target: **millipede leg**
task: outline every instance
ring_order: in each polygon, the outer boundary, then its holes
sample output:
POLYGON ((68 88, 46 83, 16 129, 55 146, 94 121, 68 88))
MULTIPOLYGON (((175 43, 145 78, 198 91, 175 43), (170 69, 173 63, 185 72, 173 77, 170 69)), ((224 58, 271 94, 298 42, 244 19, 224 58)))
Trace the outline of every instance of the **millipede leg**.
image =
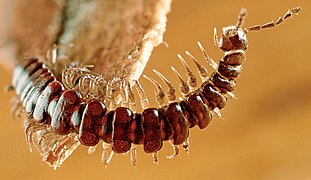
POLYGON ((157 151, 153 153, 152 152, 152 156, 153 162, 154 164, 159 165, 158 152, 157 151))
POLYGON ((94 153, 95 153, 96 149, 98 145, 98 144, 94 146, 90 146, 87 151, 89 155, 90 155, 94 153))
POLYGON ((68 158, 72 153, 80 144, 79 139, 78 141, 78 137, 74 137, 76 138, 72 139, 72 143, 68 147, 66 155, 67 157, 65 158, 68 158))
POLYGON ((108 94, 107 98, 109 106, 107 105, 109 108, 109 109, 113 110, 115 109, 117 105, 116 98, 116 92, 117 80, 114 79, 108 82, 109 91, 108 89, 108 94))
POLYGON ((197 42, 197 43, 200 49, 203 54, 204 59, 205 59, 214 70, 217 70, 218 66, 218 64, 209 56, 207 52, 204 48, 202 44, 198 41, 197 42))
POLYGON ((130 159, 131 165, 135 168, 137 165, 137 149, 136 145, 132 144, 130 151, 130 159))
POLYGON ((147 79, 149 81, 155 85, 158 91, 159 92, 155 93, 156 99, 156 101, 160 108, 161 107, 165 104, 164 103, 165 94, 161 85, 155 80, 145 75, 142 76, 147 79))
POLYGON ((38 141, 38 145, 39 145, 43 144, 45 140, 52 138, 53 138, 54 135, 55 137, 55 133, 51 131, 47 131, 41 134, 43 135, 40 137, 38 141))
POLYGON ((79 86, 78 91, 82 96, 83 100, 86 102, 90 101, 94 96, 94 95, 91 91, 89 87, 91 86, 92 80, 92 79, 96 77, 94 77, 90 75, 86 75, 88 76, 83 76, 79 82, 79 86))
POLYGON ((183 144, 183 148, 185 152, 189 155, 190 155, 189 149, 190 147, 189 138, 188 136, 186 140, 183 144))
POLYGON ((25 136, 26 142, 28 146, 31 153, 33 152, 32 147, 32 141, 29 135, 31 132, 32 134, 32 127, 31 129, 30 125, 27 124, 25 128, 25 136))
POLYGON ((20 101, 18 97, 14 97, 14 99, 13 97, 11 103, 12 107, 11 110, 11 114, 14 118, 16 121, 18 117, 19 118, 20 118, 23 111, 23 106, 22 101, 20 101))
POLYGON ((130 85, 130 83, 127 83, 128 95, 129 99, 129 103, 130 107, 133 112, 136 112, 136 103, 134 94, 130 85))
POLYGON ((64 60, 68 60, 68 57, 63 55, 59 56, 58 54, 58 50, 62 48, 65 49, 72 48, 73 46, 73 44, 66 45, 54 44, 47 50, 46 57, 46 63, 54 70, 53 65, 57 64, 57 61, 61 60, 60 59, 64 60))
POLYGON ((102 147, 103 147, 102 158, 102 162, 105 166, 106 168, 107 166, 110 162, 112 159, 114 152, 115 151, 111 151, 109 154, 109 149, 111 145, 107 143, 103 142, 102 147))
POLYGON ((62 150, 64 150, 58 155, 59 157, 56 164, 56 165, 58 165, 53 168, 56 169, 56 167, 59 167, 72 153, 80 144, 79 142, 76 142, 71 139, 71 140, 68 141, 62 150))
POLYGON ((214 37, 214 43, 216 47, 219 47, 220 41, 219 43, 219 39, 217 33, 217 29, 218 28, 214 27, 214 34, 213 39, 214 37))
POLYGON ((159 72, 157 70, 153 69, 153 70, 163 81, 164 82, 165 82, 168 88, 167 93, 167 98, 169 103, 174 102, 176 98, 175 91, 175 89, 167 78, 159 72))
POLYGON ((173 152, 174 151, 172 155, 167 156, 167 159, 172 159, 176 157, 179 153, 179 145, 175 145, 172 143, 171 143, 173 148, 173 152))
POLYGON ((43 161, 44 161, 54 168, 54 170, 62 164, 72 153, 80 144, 75 134, 72 138, 70 135, 66 135, 68 136, 58 136, 60 137, 54 145, 51 150, 46 151, 42 156, 43 156, 43 161))
POLYGON ((104 79, 102 75, 98 75, 100 76, 95 76, 91 82, 90 89, 91 94, 97 99, 101 101, 104 101, 105 99, 106 94, 107 84, 106 80, 104 79))
POLYGON ((128 107, 129 103, 128 98, 129 96, 127 88, 128 88, 127 85, 126 81, 123 81, 120 86, 121 97, 122 97, 121 103, 121 107, 128 107))
POLYGON ((219 118, 224 119, 221 114, 220 109, 216 107, 213 111, 214 113, 215 111, 216 116, 219 118))
POLYGON ((121 87, 122 81, 120 80, 118 80, 116 86, 115 93, 115 97, 114 95, 116 106, 119 106, 121 104, 122 98, 121 91, 121 87))
POLYGON ((116 92, 116 88, 114 86, 113 88, 113 84, 112 81, 114 80, 110 80, 107 82, 106 93, 104 102, 108 110, 114 110, 114 106, 116 106, 115 97, 116 92))
POLYGON ((149 106, 149 102, 144 90, 141 85, 139 81, 137 79, 135 82, 135 86, 139 96, 140 97, 141 105, 143 109, 147 109, 149 106))
POLYGON ((67 148, 67 145, 69 145, 71 141, 69 140, 71 139, 67 138, 67 136, 65 136, 59 141, 58 141, 57 145, 54 150, 54 152, 55 156, 59 156, 65 152, 67 148))
POLYGON ((106 92, 104 102, 108 110, 112 110, 110 108, 111 97, 110 99, 110 81, 108 81, 106 88, 106 92))
POLYGON ((194 91, 196 89, 197 83, 196 78, 195 76, 186 62, 180 54, 177 54, 177 55, 179 59, 182 63, 186 70, 188 74, 188 77, 187 82, 189 86, 191 91, 194 91))
POLYGON ((36 122, 27 122, 25 128, 26 143, 27 143, 29 147, 31 152, 32 152, 32 148, 31 147, 37 131, 40 131, 45 129, 47 127, 43 126, 38 126, 34 123, 36 122))
POLYGON ((61 165, 72 153, 80 144, 78 137, 74 134, 64 135, 56 135, 49 126, 40 124, 36 122, 32 122, 31 119, 24 125, 26 126, 25 133, 27 137, 27 142, 29 145, 29 147, 34 146, 41 156, 43 161, 47 163, 55 169, 61 165))
POLYGON ((198 59, 197 61, 195 57, 194 59, 194 57, 190 52, 186 51, 184 52, 188 55, 187 56, 191 58, 195 64, 198 70, 200 77, 202 81, 203 82, 207 81, 209 77, 208 76, 208 72, 206 68, 198 62, 198 59))
POLYGON ((179 72, 172 66, 171 67, 171 68, 176 76, 178 77, 181 83, 180 83, 179 87, 179 91, 182 93, 183 97, 187 97, 185 96, 189 93, 190 89, 188 85, 182 78, 179 72))
POLYGON ((37 138, 37 142, 32 142, 32 144, 42 157, 43 156, 49 151, 57 144, 57 140, 58 141, 60 136, 55 136, 54 132, 51 129, 47 128, 41 131, 44 131, 39 133, 38 133, 39 138, 37 138), (51 147, 53 147, 52 148, 48 148, 51 147))
POLYGON ((230 98, 234 99, 238 99, 237 98, 233 92, 227 92, 227 94, 230 98))

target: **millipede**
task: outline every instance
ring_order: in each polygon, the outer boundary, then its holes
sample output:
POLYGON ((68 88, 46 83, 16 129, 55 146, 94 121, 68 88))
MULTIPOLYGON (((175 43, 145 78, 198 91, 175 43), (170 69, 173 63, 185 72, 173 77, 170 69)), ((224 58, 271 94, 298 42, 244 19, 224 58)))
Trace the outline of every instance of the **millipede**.
POLYGON ((154 163, 158 163, 158 152, 162 147, 164 141, 169 141, 173 148, 173 154, 166 157, 170 160, 178 155, 180 145, 187 153, 189 149, 189 129, 197 126, 201 129, 205 129, 211 121, 213 115, 221 117, 220 111, 225 107, 227 99, 235 97, 233 93, 236 86, 236 80, 240 75, 243 63, 246 58, 245 52, 248 46, 247 36, 248 32, 277 27, 294 14, 298 15, 301 10, 298 6, 287 11, 283 16, 274 21, 261 25, 257 25, 242 29, 246 15, 246 9, 241 10, 237 23, 223 28, 219 39, 215 27, 214 32, 214 44, 224 52, 224 56, 218 63, 213 60, 199 41, 197 43, 205 59, 214 71, 209 75, 207 70, 190 52, 186 51, 188 57, 195 65, 202 82, 199 86, 197 78, 185 59, 178 53, 178 58, 186 70, 187 76, 186 80, 181 76, 180 71, 173 67, 170 68, 180 81, 179 90, 182 96, 178 99, 175 88, 167 77, 154 69, 154 73, 163 81, 167 90, 163 88, 162 84, 149 76, 143 75, 156 89, 155 97, 158 107, 150 107, 148 99, 143 87, 138 80, 129 81, 121 77, 107 79, 102 75, 91 71, 91 66, 72 62, 62 73, 61 78, 55 78, 51 65, 44 60, 33 58, 24 60, 16 64, 13 74, 12 86, 15 90, 19 100, 15 105, 14 114, 19 116, 21 112, 26 112, 25 130, 26 140, 30 148, 34 147, 51 167, 57 168, 65 161, 80 144, 89 147, 88 152, 93 153, 101 140, 102 142, 102 161, 105 166, 110 163, 114 153, 129 153, 131 165, 136 166, 137 162, 137 146, 142 145, 145 152, 151 154, 154 163), (137 102, 134 96, 136 90, 143 112, 137 112, 137 102))

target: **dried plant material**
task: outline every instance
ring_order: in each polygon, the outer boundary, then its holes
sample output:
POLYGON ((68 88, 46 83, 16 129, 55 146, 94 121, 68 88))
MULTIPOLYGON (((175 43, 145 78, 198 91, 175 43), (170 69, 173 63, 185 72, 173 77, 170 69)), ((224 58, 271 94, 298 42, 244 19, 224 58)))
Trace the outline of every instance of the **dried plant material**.
POLYGON ((96 64, 95 71, 102 73, 110 77, 122 77, 128 79, 138 79, 150 56, 153 47, 159 45, 162 41, 162 36, 165 30, 166 24, 166 15, 169 11, 171 1, 164 0, 152 1, 139 0, 133 1, 81 1, 77 3, 73 0, 68 2, 68 7, 66 13, 66 22, 64 25, 64 32, 59 38, 59 44, 73 44, 74 48, 68 54, 69 57, 80 62, 86 62, 92 64, 96 64))
POLYGON ((166 25, 166 16, 170 9, 171 0, 133 0, 107 1, 99 0, 89 1, 85 0, 51 1, 46 0, 37 2, 23 1, 21 2, 16 0, 9 3, 4 0, 0 3, 6 5, 11 4, 5 14, 12 19, 2 23, 6 29, 1 31, 6 34, 6 41, 1 42, 1 47, 12 47, 12 52, 16 52, 14 59, 19 59, 27 57, 44 57, 47 50, 53 43, 61 44, 66 46, 73 45, 73 47, 60 49, 60 54, 64 54, 68 56, 70 60, 95 65, 93 71, 104 74, 106 78, 119 77, 127 79, 138 79, 144 69, 154 47, 161 44, 166 25))
POLYGON ((63 1, 55 1, 43 0, 39 1, 23 0, 0 0, 0 6, 1 10, 0 17, 0 34, 1 38, 0 43, 0 49, 1 63, 5 63, 5 67, 11 71, 13 68, 14 62, 24 58, 43 56, 46 54, 46 50, 50 47, 59 31, 61 22, 60 17, 63 5, 63 1))

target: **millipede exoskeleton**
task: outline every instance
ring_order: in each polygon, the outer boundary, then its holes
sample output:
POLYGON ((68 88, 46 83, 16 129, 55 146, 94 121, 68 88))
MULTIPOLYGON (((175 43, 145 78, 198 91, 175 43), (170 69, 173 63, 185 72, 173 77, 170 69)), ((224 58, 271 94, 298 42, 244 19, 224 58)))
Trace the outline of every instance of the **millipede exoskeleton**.
POLYGON ((136 146, 143 145, 144 152, 152 154, 154 164, 158 162, 158 152, 162 147, 164 141, 170 141, 173 147, 173 154, 166 157, 170 159, 178 155, 180 145, 187 153, 189 149, 189 129, 196 126, 204 130, 212 119, 213 114, 221 117, 220 110, 224 108, 228 98, 234 97, 233 91, 236 85, 236 78, 240 75, 243 63, 246 59, 245 52, 248 46, 248 42, 246 36, 248 32, 275 27, 293 15, 299 13, 302 8, 298 7, 289 10, 283 17, 276 21, 262 25, 258 25, 247 28, 242 28, 246 14, 246 10, 242 9, 236 25, 224 27, 219 40, 215 29, 214 42, 224 53, 224 57, 217 63, 208 55, 202 44, 198 42, 199 47, 203 54, 204 59, 209 63, 214 70, 209 76, 206 68, 186 50, 186 55, 195 63, 202 82, 200 86, 196 77, 184 58, 178 53, 178 57, 185 68, 188 76, 186 80, 180 75, 180 71, 171 66, 174 73, 180 81, 179 91, 183 95, 179 100, 175 92, 175 88, 167 77, 154 69, 154 73, 163 81, 168 90, 163 88, 161 83, 148 76, 142 76, 156 86, 157 92, 155 96, 158 107, 150 107, 143 87, 138 80, 129 81, 122 77, 117 77, 106 79, 103 75, 95 73, 90 70, 91 66, 73 63, 63 71, 61 79, 56 79, 50 69, 38 59, 28 59, 17 65, 14 70, 12 84, 22 103, 22 107, 28 116, 25 126, 26 139, 30 147, 34 146, 49 165, 55 168, 60 166, 67 157, 81 144, 89 147, 89 153, 93 152, 101 140, 103 144, 102 162, 106 165, 110 162, 114 153, 130 153, 132 166, 135 166, 137 161, 136 146), (137 112, 137 100, 134 96, 134 88, 137 92, 143 112, 137 112))

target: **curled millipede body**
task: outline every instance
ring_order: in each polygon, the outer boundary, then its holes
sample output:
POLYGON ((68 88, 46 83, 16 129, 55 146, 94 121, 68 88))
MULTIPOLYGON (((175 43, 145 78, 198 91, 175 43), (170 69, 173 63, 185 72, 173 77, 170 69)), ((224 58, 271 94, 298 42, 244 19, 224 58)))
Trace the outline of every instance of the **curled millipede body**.
POLYGON ((200 64, 198 60, 186 51, 187 56, 195 63, 203 83, 197 89, 197 80, 191 69, 181 55, 178 55, 188 74, 187 80, 183 79, 178 71, 173 66, 172 69, 181 82, 179 88, 183 98, 176 100, 175 89, 167 78, 155 69, 154 71, 163 81, 168 89, 165 93, 161 84, 152 78, 143 76, 157 87, 156 101, 160 107, 149 107, 149 102, 142 86, 138 80, 131 82, 118 78, 107 80, 101 75, 91 72, 88 65, 75 65, 71 66, 63 72, 62 81, 57 80, 47 66, 35 58, 26 60, 16 66, 13 73, 13 85, 25 111, 28 115, 25 129, 26 139, 30 146, 34 146, 40 153, 45 161, 55 168, 60 166, 63 162, 80 144, 90 146, 89 153, 93 152, 100 141, 103 142, 102 162, 106 165, 110 162, 113 153, 123 153, 130 152, 132 165, 136 166, 136 145, 143 145, 144 152, 152 154, 154 164, 158 162, 157 152, 162 148, 163 141, 170 141, 173 147, 174 153, 167 158, 172 158, 178 155, 180 144, 188 153, 189 149, 189 128, 197 126, 201 129, 206 129, 212 118, 212 113, 220 116, 220 110, 224 108, 228 97, 235 97, 232 93, 236 85, 236 78, 240 75, 243 63, 246 58, 245 54, 248 44, 246 36, 247 32, 277 26, 293 14, 298 14, 301 8, 297 7, 290 10, 281 18, 275 22, 260 26, 254 26, 245 29, 241 28, 247 11, 242 10, 236 26, 229 26, 224 28, 219 40, 215 32, 215 44, 224 52, 224 56, 217 64, 207 53, 202 44, 197 42, 205 58, 215 71, 208 77, 206 68, 200 64), (136 113, 136 103, 133 91, 135 87, 144 111, 136 113), (167 96, 168 104, 163 99, 167 96))

